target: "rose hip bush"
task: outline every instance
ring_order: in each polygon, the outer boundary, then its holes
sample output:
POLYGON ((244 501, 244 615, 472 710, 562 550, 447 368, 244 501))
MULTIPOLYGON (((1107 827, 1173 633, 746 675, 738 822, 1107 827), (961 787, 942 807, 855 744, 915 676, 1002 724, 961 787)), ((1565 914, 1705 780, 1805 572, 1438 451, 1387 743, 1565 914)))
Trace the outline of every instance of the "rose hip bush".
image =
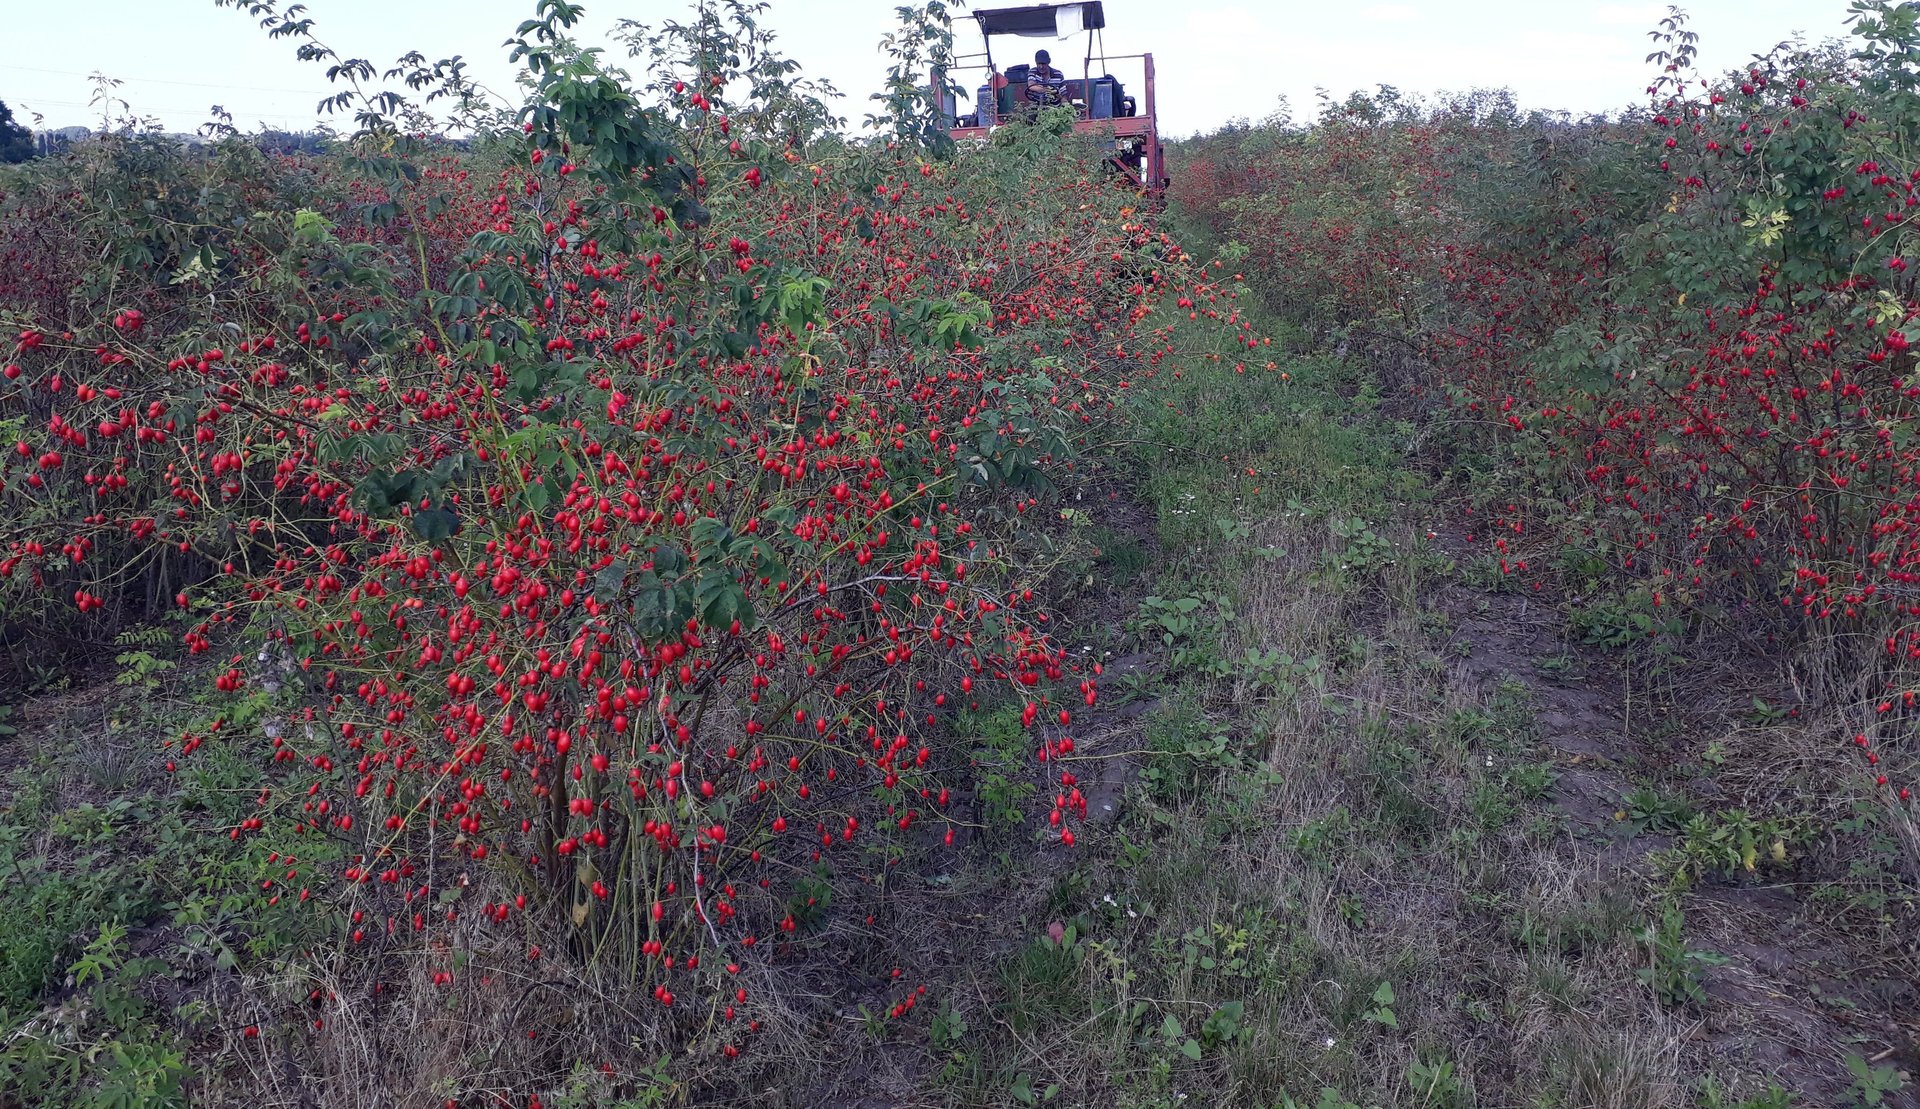
MULTIPOLYGON (((534 90, 517 116, 475 114, 469 150, 411 134, 371 65, 333 53, 298 10, 245 5, 274 34, 330 66, 360 129, 327 158, 273 158, 233 136, 196 155, 151 135, 115 134, 4 178, 0 312, 9 336, 0 399, 0 599, 12 636, 55 627, 83 644, 171 610, 215 695, 215 711, 169 750, 169 769, 187 769, 215 747, 266 767, 249 807, 218 830, 235 845, 271 836, 259 897, 315 921, 334 968, 309 1009, 352 987, 375 1013, 391 966, 441 991, 541 978, 547 965, 623 985, 607 1019, 638 1043, 681 1043, 711 1062, 748 1052, 770 1008, 764 965, 802 947, 834 896, 853 904, 909 854, 942 849, 971 821, 966 765, 939 740, 954 710, 1013 702, 1029 727, 1053 837, 1070 846, 1083 803, 1071 772, 1049 770, 1097 689, 1049 633, 1050 499, 1077 480, 1076 459, 1165 358, 1253 347, 1240 325, 1177 335, 1150 313, 1160 298, 1208 296, 1076 140, 1041 129, 949 161, 910 145, 849 146, 746 15, 624 31, 649 70, 639 84, 565 38, 579 10, 546 0, 512 40, 534 90)), ((388 76, 466 102, 458 65, 412 58, 388 76)), ((912 12, 902 65, 946 32, 938 4, 912 12)), ((911 1014, 922 992, 900 967, 889 1016, 911 1014)), ((901 86, 888 109, 919 110, 901 86)))
POLYGON ((1210 136, 1187 149, 1176 193, 1217 231, 1247 246, 1249 274, 1306 323, 1414 355, 1390 385, 1451 423, 1456 463, 1477 475, 1477 511, 1462 524, 1530 587, 1567 551, 1596 566, 1656 634, 1731 637, 1788 657, 1790 674, 1770 700, 1815 699, 1845 711, 1849 736, 1896 811, 1911 811, 1915 695, 1920 449, 1915 443, 1917 312, 1912 211, 1920 202, 1920 172, 1903 153, 1920 116, 1920 91, 1905 63, 1920 41, 1912 7, 1859 0, 1852 48, 1777 48, 1740 72, 1704 79, 1691 68, 1694 42, 1677 15, 1655 32, 1659 72, 1646 107, 1605 119, 1523 116, 1503 97, 1479 95, 1428 108, 1386 91, 1352 97, 1306 128, 1277 123, 1210 136))

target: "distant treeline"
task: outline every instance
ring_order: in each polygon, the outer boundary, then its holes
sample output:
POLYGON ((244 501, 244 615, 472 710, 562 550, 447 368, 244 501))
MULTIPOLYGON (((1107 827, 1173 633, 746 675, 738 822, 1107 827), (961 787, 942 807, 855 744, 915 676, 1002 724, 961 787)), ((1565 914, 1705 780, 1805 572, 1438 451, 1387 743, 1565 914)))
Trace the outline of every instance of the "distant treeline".
MULTIPOLYGON (((17 163, 33 158, 56 156, 76 143, 83 142, 100 133, 88 128, 76 126, 30 132, 21 127, 23 135, 17 142, 7 145, 0 162, 17 163)), ((268 154, 321 154, 336 137, 325 131, 289 131, 270 129, 238 135, 268 154)), ((162 136, 189 145, 199 145, 213 140, 203 134, 191 133, 158 133, 162 136)), ((466 149, 468 140, 451 138, 443 140, 450 147, 466 149)))

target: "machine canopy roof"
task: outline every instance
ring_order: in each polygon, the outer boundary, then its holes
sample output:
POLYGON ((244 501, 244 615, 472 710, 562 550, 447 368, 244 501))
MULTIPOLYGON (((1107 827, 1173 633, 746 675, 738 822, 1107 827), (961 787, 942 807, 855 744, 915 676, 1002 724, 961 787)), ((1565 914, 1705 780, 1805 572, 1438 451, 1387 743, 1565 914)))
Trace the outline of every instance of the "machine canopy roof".
POLYGON ((1065 39, 1087 31, 1103 29, 1105 24, 1102 0, 1084 0, 1078 3, 1040 4, 1005 8, 976 10, 974 15, 984 35, 1014 35, 1023 37, 1065 39))

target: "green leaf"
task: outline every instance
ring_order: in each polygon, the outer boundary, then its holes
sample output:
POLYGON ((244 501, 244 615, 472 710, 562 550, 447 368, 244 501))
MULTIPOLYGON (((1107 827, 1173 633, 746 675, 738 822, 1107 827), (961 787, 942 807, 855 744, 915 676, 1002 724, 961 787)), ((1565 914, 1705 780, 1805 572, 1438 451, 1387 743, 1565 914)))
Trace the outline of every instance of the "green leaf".
POLYGON ((701 575, 695 589, 695 599, 702 621, 710 628, 725 628, 736 619, 744 625, 751 621, 752 614, 742 589, 729 572, 717 569, 710 569, 701 575))
POLYGON ((702 560, 717 558, 719 550, 731 542, 733 536, 731 528, 723 521, 716 517, 704 516, 693 521, 689 532, 702 560))
POLYGON ((293 216, 293 232, 296 240, 306 243, 315 243, 323 241, 328 238, 334 224, 316 211, 305 209, 297 209, 293 216))
POLYGON ((456 514, 449 509, 434 507, 415 512, 410 521, 412 529, 420 537, 430 542, 437 542, 458 534, 462 527, 461 522, 456 514))
POLYGON ((601 569, 594 577, 594 597, 604 603, 612 601, 618 595, 627 575, 629 564, 624 560, 618 560, 601 569))

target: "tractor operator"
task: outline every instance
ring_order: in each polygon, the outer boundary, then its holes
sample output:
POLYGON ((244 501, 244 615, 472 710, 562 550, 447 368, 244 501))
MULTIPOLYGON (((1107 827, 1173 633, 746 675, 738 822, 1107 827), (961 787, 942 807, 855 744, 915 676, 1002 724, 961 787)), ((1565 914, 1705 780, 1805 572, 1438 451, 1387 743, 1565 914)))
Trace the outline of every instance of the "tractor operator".
POLYGON ((1064 85, 1064 74, 1051 66, 1050 52, 1042 48, 1035 53, 1034 62, 1028 72, 1026 88, 1026 99, 1033 104, 1053 104, 1059 102, 1064 85))

